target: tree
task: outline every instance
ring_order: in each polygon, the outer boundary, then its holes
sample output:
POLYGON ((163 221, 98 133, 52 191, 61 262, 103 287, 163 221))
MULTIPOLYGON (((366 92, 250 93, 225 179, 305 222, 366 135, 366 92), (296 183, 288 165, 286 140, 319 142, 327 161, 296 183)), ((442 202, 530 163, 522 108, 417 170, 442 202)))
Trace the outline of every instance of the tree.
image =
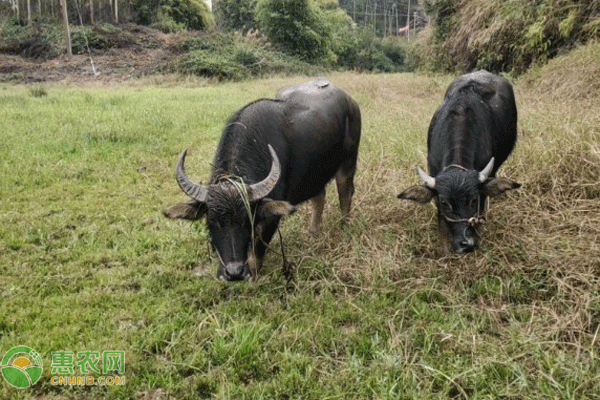
POLYGON ((20 18, 20 13, 18 0, 11 0, 11 7, 13 11, 16 15, 18 21, 20 18))
POLYGON ((95 23, 94 20, 94 2, 93 0, 89 0, 90 18, 90 23, 93 25, 95 23))
POLYGON ((255 0, 220 0, 215 3, 213 8, 217 24, 221 29, 228 30, 236 30, 244 33, 257 28, 255 20, 255 12, 257 1, 255 0))
POLYGON ((26 2, 27 12, 28 25, 31 26, 32 26, 32 15, 31 4, 31 0, 27 0, 26 2))
POLYGON ((71 44, 70 31, 68 17, 67 5, 66 0, 60 0, 60 4, 63 18, 63 22, 65 31, 65 43, 67 54, 70 58, 72 55, 72 49, 71 44))
POLYGON ((335 62, 335 56, 327 44, 331 34, 330 28, 321 16, 312 0, 259 0, 256 12, 256 18, 261 31, 265 35, 273 42, 280 46, 285 50, 309 62, 324 61, 335 62))

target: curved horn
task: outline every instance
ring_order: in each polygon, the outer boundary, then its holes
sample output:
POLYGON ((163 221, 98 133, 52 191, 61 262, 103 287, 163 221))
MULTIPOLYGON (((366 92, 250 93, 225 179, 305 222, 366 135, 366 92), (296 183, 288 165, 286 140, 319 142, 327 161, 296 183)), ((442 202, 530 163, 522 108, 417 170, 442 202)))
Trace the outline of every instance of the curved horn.
POLYGON ((187 149, 185 149, 180 156, 176 168, 176 178, 179 185, 183 192, 192 198, 202 203, 205 203, 207 198, 208 188, 200 184, 194 183, 188 178, 186 174, 184 165, 185 159, 187 153, 187 149))
POLYGON ((248 189, 251 201, 257 201, 268 195, 277 183, 280 176, 280 164, 276 153, 270 144, 268 147, 272 157, 272 164, 271 169, 269 175, 265 179, 260 182, 250 185, 249 185, 248 189))
POLYGON ((422 179, 426 186, 430 188, 430 189, 434 189, 435 187, 435 178, 432 177, 427 174, 419 167, 417 167, 417 171, 421 179, 422 179))
POLYGON ((479 182, 482 183, 486 181, 490 174, 492 170, 494 165, 495 159, 493 156, 486 166, 479 174, 479 182))

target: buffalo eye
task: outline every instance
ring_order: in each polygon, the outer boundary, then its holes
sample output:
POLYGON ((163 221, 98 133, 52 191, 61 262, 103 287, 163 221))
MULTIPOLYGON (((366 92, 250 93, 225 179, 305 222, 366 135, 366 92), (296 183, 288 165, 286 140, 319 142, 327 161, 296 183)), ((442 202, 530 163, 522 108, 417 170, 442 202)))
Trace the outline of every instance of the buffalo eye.
POLYGON ((478 204, 478 198, 476 197, 471 199, 470 206, 471 210, 473 210, 477 208, 478 204))
POLYGON ((440 201, 440 203, 443 209, 450 211, 452 211, 452 207, 448 200, 441 198, 440 201))

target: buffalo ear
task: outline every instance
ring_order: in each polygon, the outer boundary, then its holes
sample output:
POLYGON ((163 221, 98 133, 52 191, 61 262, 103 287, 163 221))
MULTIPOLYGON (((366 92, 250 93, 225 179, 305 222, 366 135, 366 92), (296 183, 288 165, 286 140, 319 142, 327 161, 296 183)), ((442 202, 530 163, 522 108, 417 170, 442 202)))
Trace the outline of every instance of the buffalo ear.
POLYGON ((400 199, 412 200, 420 204, 425 204, 432 200, 435 195, 434 191, 428 187, 424 185, 419 185, 410 187, 396 197, 400 199))
POLYGON ((267 199, 263 199, 259 207, 258 212, 262 218, 266 218, 275 216, 282 217, 291 214, 296 211, 296 207, 290 203, 286 201, 279 201, 267 199))
POLYGON ((190 202, 186 203, 181 203, 173 205, 164 210, 163 211, 163 215, 168 218, 172 219, 176 219, 197 220, 203 217, 206 213, 207 209, 205 204, 194 200, 190 202))
POLYGON ((522 185, 518 183, 503 177, 496 177, 491 179, 484 183, 483 188, 483 194, 488 197, 495 197, 500 195, 507 191, 519 188, 522 185))

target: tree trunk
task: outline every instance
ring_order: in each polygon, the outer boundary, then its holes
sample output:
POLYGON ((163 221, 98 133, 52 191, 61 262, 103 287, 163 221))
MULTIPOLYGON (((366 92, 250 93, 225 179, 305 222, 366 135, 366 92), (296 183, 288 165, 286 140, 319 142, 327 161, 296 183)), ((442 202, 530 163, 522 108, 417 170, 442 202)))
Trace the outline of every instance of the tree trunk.
POLYGON ((21 20, 20 19, 19 5, 18 0, 12 0, 12 2, 11 7, 16 16, 17 20, 21 20))
POLYGON ((27 16, 28 24, 31 28, 32 24, 32 13, 31 4, 31 0, 27 0, 26 2, 27 12, 27 16))
POLYGON ((91 25, 93 25, 95 24, 94 17, 94 2, 93 0, 89 0, 90 16, 90 21, 91 25))
POLYGON ((407 25, 409 28, 407 35, 408 39, 409 42, 410 40, 411 33, 410 20, 410 16, 411 0, 408 1, 407 18, 407 25))
POLYGON ((117 24, 119 23, 118 0, 114 0, 114 18, 115 24, 117 24))
POLYGON ((72 55, 72 51, 70 33, 68 18, 67 7, 66 0, 60 0, 60 4, 62 13, 63 22, 65 30, 65 43, 67 54, 70 58, 72 55))

